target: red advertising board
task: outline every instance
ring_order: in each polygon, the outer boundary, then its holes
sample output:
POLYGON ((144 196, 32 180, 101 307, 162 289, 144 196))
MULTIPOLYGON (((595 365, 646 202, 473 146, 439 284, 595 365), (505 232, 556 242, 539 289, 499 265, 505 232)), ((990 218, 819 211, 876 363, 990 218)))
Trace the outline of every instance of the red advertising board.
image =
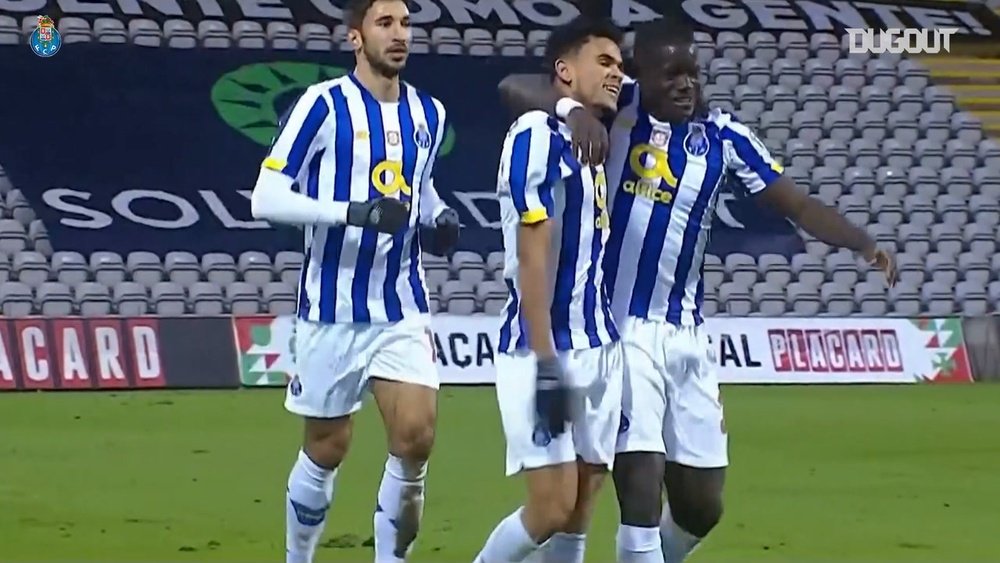
POLYGON ((176 317, 109 317, 85 317, 0 319, 0 391, 35 390, 108 390, 176 388, 234 388, 238 386, 234 342, 229 317, 176 317))
POLYGON ((0 389, 48 390, 53 389, 79 390, 89 389, 161 388, 167 386, 157 318, 140 318, 100 317, 96 318, 27 318, 0 322, 0 389))

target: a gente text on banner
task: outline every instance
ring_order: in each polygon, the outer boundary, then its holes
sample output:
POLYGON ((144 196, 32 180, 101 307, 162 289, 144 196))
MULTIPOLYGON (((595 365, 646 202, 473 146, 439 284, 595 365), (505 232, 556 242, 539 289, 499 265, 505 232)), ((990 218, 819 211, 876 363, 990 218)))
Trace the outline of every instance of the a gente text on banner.
MULTIPOLYGON (((958 28, 959 36, 994 36, 1000 33, 1000 19, 981 3, 912 0, 905 3, 883 0, 692 0, 664 2, 652 0, 611 0, 605 3, 610 9, 610 15, 619 25, 628 27, 663 17, 688 20, 703 30, 839 32, 846 28, 958 28)), ((101 0, 0 0, 0 13, 29 16, 46 15, 54 18, 69 16, 86 18, 115 17, 124 20, 144 18, 163 22, 168 19, 207 20, 312 23, 334 26, 344 21, 343 0, 101 0)), ((579 13, 575 2, 568 0, 409 0, 414 25, 426 27, 536 29, 551 28, 567 22, 579 13)))
MULTIPOLYGON (((943 383, 972 381, 960 319, 842 318, 752 318, 719 317, 707 319, 705 327, 710 336, 721 382, 789 384, 800 383, 943 383)), ((432 324, 442 384, 492 384, 495 380, 494 360, 500 317, 439 315, 434 317, 432 324)), ((295 373, 292 339, 295 319, 290 317, 257 316, 234 319, 241 382, 248 386, 281 386, 295 373)))

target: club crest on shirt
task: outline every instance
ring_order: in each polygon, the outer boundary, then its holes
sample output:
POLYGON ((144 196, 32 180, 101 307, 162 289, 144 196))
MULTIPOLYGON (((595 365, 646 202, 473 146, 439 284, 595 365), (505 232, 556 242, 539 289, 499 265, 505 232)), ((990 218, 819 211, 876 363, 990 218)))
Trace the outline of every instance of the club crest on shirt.
POLYGON ((670 132, 668 129, 657 128, 653 130, 651 137, 651 145, 658 147, 666 147, 669 140, 670 132))
POLYGON ((706 134, 704 125, 699 123, 692 123, 684 143, 685 149, 691 156, 699 157, 707 154, 709 147, 708 139, 706 134))
POLYGON ((414 142, 421 148, 426 149, 430 148, 432 141, 431 135, 425 124, 420 123, 414 133, 414 142))
POLYGON ((390 146, 399 146, 401 139, 399 131, 388 131, 386 136, 387 142, 390 146))

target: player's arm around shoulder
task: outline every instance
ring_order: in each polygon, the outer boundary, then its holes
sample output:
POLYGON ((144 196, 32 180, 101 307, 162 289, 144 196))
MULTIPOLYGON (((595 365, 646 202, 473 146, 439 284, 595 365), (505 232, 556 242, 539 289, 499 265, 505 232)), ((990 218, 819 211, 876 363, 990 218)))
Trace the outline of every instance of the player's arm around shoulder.
POLYGON ((877 248, 873 239, 861 228, 853 224, 837 211, 795 184, 777 161, 773 159, 766 147, 749 127, 733 119, 729 114, 721 113, 718 120, 726 152, 726 162, 746 188, 748 193, 794 222, 803 230, 817 239, 833 246, 850 249, 861 254, 868 261, 885 272, 890 285, 894 283, 896 274, 892 258, 888 253, 877 248))

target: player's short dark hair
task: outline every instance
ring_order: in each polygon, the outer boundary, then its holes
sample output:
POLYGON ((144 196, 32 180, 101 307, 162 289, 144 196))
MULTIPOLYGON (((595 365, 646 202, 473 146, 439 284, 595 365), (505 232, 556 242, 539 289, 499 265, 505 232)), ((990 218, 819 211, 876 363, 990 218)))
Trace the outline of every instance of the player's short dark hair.
POLYGON ((344 9, 344 20, 350 28, 356 29, 360 29, 365 18, 368 12, 375 3, 386 0, 348 0, 344 9))
POLYGON ((685 22, 670 18, 661 18, 661 19, 648 22, 636 26, 635 33, 634 56, 636 60, 642 60, 658 53, 668 46, 687 46, 695 43, 694 29, 685 22))
POLYGON ((620 45, 623 37, 621 30, 611 21, 607 19, 590 17, 581 15, 576 17, 567 23, 554 29, 550 35, 547 44, 545 54, 545 62, 551 76, 555 77, 555 62, 560 59, 578 50, 592 38, 606 38, 620 45))

